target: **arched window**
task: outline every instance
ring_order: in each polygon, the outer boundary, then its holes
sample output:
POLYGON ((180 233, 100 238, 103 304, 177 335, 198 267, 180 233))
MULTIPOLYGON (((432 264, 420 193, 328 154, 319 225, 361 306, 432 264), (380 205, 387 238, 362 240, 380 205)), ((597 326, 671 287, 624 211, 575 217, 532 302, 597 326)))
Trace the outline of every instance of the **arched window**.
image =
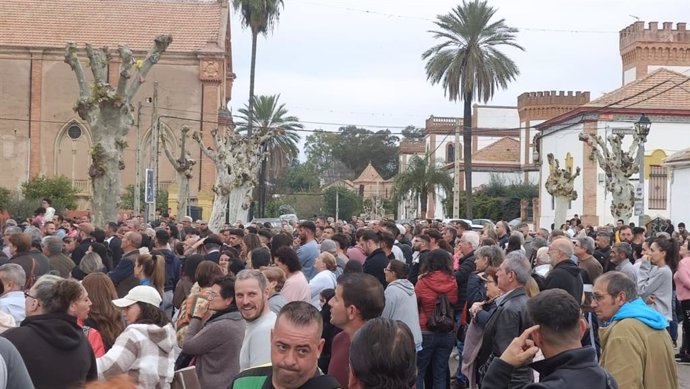
POLYGON ((448 143, 446 146, 446 163, 451 163, 455 161, 455 148, 453 143, 448 143))

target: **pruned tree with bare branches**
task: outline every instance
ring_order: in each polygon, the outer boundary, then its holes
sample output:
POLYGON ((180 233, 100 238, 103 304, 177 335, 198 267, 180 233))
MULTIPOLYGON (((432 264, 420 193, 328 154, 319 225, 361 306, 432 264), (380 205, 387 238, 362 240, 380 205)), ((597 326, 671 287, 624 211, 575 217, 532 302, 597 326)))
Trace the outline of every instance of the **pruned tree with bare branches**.
POLYGON ((251 202, 252 189, 257 185, 256 179, 261 160, 263 156, 262 145, 276 135, 281 135, 283 130, 266 128, 249 135, 239 135, 232 127, 220 130, 216 129, 211 132, 214 147, 207 147, 204 143, 200 133, 196 131, 191 136, 199 145, 204 154, 216 165, 216 179, 213 187, 214 201, 212 210, 208 225, 209 229, 214 232, 219 232, 225 222, 226 208, 231 222, 238 220, 246 220, 251 202))
POLYGON ((121 184, 121 172, 125 166, 122 159, 123 151, 127 146, 126 137, 134 123, 132 100, 150 70, 158 61, 172 41, 171 35, 162 35, 155 38, 155 43, 144 60, 136 61, 130 49, 126 46, 119 46, 118 51, 120 60, 119 77, 116 89, 108 83, 107 68, 111 58, 111 53, 107 47, 96 49, 89 43, 85 47, 94 81, 91 85, 87 80, 79 58, 77 45, 73 42, 66 43, 65 60, 75 73, 79 89, 79 98, 74 109, 90 127, 92 136, 91 163, 89 170, 92 188, 92 218, 94 223, 101 226, 110 221, 115 221, 120 198, 121 184))
POLYGON ((632 215, 635 201, 635 193, 634 186, 628 181, 631 176, 639 172, 639 166, 635 160, 640 144, 645 141, 637 135, 633 135, 633 141, 627 151, 622 148, 623 134, 611 134, 605 139, 598 135, 579 133, 578 139, 591 147, 590 160, 596 160, 605 174, 605 187, 612 195, 612 202, 610 208, 611 214, 616 220, 621 219, 627 224, 632 215))
POLYGON ((168 146, 164 135, 162 135, 162 142, 165 154, 168 160, 176 171, 178 187, 178 197, 177 220, 182 220, 183 217, 187 215, 189 187, 189 181, 192 176, 192 170, 196 162, 186 150, 186 145, 187 135, 190 130, 189 126, 183 126, 181 130, 181 141, 180 158, 175 158, 168 146))

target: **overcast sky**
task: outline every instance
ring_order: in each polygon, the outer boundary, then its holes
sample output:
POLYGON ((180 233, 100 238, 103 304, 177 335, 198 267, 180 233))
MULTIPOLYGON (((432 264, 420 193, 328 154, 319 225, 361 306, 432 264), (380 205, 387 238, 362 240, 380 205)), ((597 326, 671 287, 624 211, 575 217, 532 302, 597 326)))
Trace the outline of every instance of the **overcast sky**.
MULTIPOLYGON (((433 29, 436 15, 447 13, 460 2, 449 0, 284 0, 285 6, 273 34, 258 39, 256 82, 255 94, 280 94, 289 112, 299 118, 307 130, 321 129, 333 131, 344 125, 353 124, 374 130, 379 126, 398 133, 407 125, 422 127, 429 116, 459 116, 462 111, 461 103, 449 102, 441 86, 427 82, 421 53, 436 43, 428 31, 433 29)), ((504 18, 508 25, 520 29, 516 41, 525 48, 525 53, 511 48, 504 51, 519 65, 520 74, 507 90, 499 91, 489 105, 516 105, 518 95, 526 91, 560 90, 592 91, 592 99, 621 86, 622 75, 618 32, 637 20, 665 22, 688 22, 690 18, 690 0, 489 0, 489 4, 497 9, 497 18, 504 18)), ((238 15, 231 11, 233 66, 237 76, 230 105, 236 111, 247 103, 249 86, 251 35, 248 29, 243 29, 238 15)))

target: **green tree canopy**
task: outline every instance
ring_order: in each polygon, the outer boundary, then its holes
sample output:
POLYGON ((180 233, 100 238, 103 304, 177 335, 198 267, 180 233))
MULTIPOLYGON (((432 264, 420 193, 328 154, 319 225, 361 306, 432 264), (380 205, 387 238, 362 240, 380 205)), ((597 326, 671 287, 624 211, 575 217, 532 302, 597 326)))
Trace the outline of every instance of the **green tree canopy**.
POLYGON ((424 138, 424 129, 422 128, 418 128, 414 126, 410 125, 403 129, 401 133, 404 138, 410 140, 420 140, 424 138))
POLYGON ((351 216, 360 214, 362 209, 362 199, 356 194, 347 188, 337 187, 330 187, 324 192, 325 200, 325 211, 326 215, 335 217, 336 213, 336 193, 338 193, 338 218, 342 220, 350 220, 351 216))
POLYGON ((44 198, 50 199, 52 203, 52 207, 59 213, 67 209, 76 209, 76 198, 77 190, 72 187, 71 180, 64 176, 53 177, 37 176, 26 182, 22 183, 21 188, 22 195, 25 199, 37 201, 36 208, 40 206, 40 200, 44 198))
POLYGON ((320 185, 317 171, 314 165, 309 161, 302 163, 298 160, 294 158, 291 162, 282 178, 278 184, 279 188, 282 192, 292 193, 305 192, 311 192, 318 191, 320 185))
POLYGON ((398 169, 399 138, 391 134, 390 130, 380 130, 375 132, 354 126, 341 127, 337 132, 318 131, 307 137, 306 150, 308 160, 316 166, 318 172, 323 173, 334 172, 335 179, 346 178, 354 178, 363 171, 370 161, 385 180, 396 174, 398 169))

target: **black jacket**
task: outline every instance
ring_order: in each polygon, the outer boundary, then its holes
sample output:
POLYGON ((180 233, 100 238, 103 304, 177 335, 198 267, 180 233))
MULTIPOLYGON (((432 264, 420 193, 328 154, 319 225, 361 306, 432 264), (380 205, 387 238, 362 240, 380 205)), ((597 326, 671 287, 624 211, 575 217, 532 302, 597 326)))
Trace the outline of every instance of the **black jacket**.
MULTIPOLYGON (((583 347, 577 349, 569 350, 554 356, 531 364, 530 366, 540 373, 540 382, 526 385, 521 389, 577 389, 581 388, 602 389, 618 389, 615 379, 596 363, 594 350, 590 347, 583 347)), ((482 382, 482 389, 502 389, 508 387, 514 368, 499 358, 495 358, 482 382)))
POLYGON ((97 369, 94 354, 90 345, 81 328, 77 325, 76 318, 64 313, 53 313, 26 317, 20 327, 7 330, 1 335, 14 344, 24 361, 36 389, 51 389, 81 387, 85 382, 97 379, 97 369))
POLYGON ((389 262, 389 260, 385 254, 382 249, 376 249, 366 258, 363 264, 363 272, 371 275, 378 279, 381 284, 385 287, 386 285, 384 269, 385 269, 389 262))
POLYGON ((544 288, 545 290, 558 288, 564 290, 574 297, 577 302, 581 302, 583 294, 583 279, 581 275, 581 270, 573 261, 566 259, 555 266, 549 273, 546 279, 544 288))
POLYGON ((74 262, 76 266, 79 266, 80 261, 86 253, 88 249, 92 242, 96 240, 89 238, 82 240, 72 253, 71 257, 74 262))
POLYGON ((458 287, 458 300, 456 306, 457 309, 462 309, 464 306, 467 299, 467 290, 469 276, 476 270, 474 251, 460 258, 458 262, 459 264, 458 270, 455 272, 455 276, 458 287))
POLYGON ((113 236, 111 240, 107 243, 109 247, 112 254, 113 269, 117 266, 121 259, 123 255, 123 251, 121 246, 122 240, 117 236, 113 236))
MULTIPOLYGON (((526 305, 528 297, 524 288, 518 288, 513 290, 501 298, 497 303, 497 307, 487 322, 483 336, 483 341, 477 359, 477 365, 480 366, 488 362, 491 355, 498 359, 515 337, 517 337, 525 330, 532 326, 529 318, 526 305)), ((511 374, 510 381, 510 385, 502 387, 511 389, 520 388, 529 383, 533 382, 533 373, 529 367, 521 367, 514 370, 511 374)))
POLYGON ((165 249, 161 250, 157 250, 164 256, 165 260, 165 280, 164 291, 170 291, 174 290, 176 285, 180 278, 181 267, 181 263, 180 261, 171 250, 165 249))

